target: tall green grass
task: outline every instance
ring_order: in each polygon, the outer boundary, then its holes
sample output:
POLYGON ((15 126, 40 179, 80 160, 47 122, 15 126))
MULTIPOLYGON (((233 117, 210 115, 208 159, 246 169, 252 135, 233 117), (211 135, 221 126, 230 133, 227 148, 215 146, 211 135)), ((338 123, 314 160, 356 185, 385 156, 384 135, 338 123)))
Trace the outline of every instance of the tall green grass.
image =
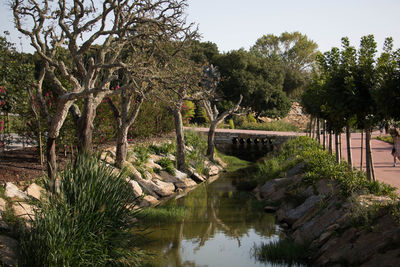
POLYGON ((21 262, 23 266, 98 266, 137 265, 139 252, 125 249, 132 246, 134 242, 134 236, 128 231, 132 226, 132 213, 129 208, 136 200, 132 193, 132 189, 122 176, 114 175, 111 168, 97 158, 86 155, 79 155, 73 164, 66 168, 64 172, 60 174, 61 182, 59 195, 51 196, 48 201, 42 202, 35 213, 35 219, 32 223, 31 228, 26 230, 22 235, 20 244, 21 248, 21 262))
POLYGON ((305 262, 307 259, 307 245, 299 245, 289 240, 279 240, 279 241, 268 243, 264 243, 259 246, 254 246, 254 253, 257 260, 264 261, 268 261, 277 264, 284 264, 289 266, 305 262))
POLYGON ((288 122, 282 121, 273 121, 265 123, 249 122, 244 122, 244 123, 240 125, 235 125, 236 129, 256 130, 273 131, 294 132, 299 132, 300 130, 298 127, 288 122))
POLYGON ((157 207, 153 208, 149 208, 142 210, 137 214, 137 218, 138 218, 140 223, 147 226, 151 225, 155 225, 167 223, 172 223, 184 220, 188 215, 188 211, 186 208, 177 206, 166 205, 166 206, 157 207))

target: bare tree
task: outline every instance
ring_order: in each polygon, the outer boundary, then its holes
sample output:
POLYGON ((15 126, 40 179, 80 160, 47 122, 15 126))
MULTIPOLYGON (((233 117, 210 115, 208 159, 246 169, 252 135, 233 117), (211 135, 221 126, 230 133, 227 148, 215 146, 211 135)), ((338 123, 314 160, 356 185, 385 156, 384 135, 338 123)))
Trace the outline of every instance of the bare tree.
MULTIPOLYGON (((51 182, 50 191, 55 192, 55 181, 57 169, 55 143, 64 122, 70 109, 75 116, 78 127, 79 143, 82 149, 90 150, 94 119, 96 114, 96 108, 104 97, 114 91, 110 90, 110 83, 118 79, 117 72, 127 68, 128 64, 121 55, 122 51, 134 40, 146 37, 146 32, 141 31, 144 24, 149 27, 162 25, 169 18, 176 18, 182 15, 183 9, 186 5, 184 0, 104 0, 60 0, 56 1, 42 0, 13 0, 11 6, 13 11, 16 28, 22 33, 30 38, 31 44, 44 62, 42 72, 51 80, 58 96, 55 111, 52 115, 44 109, 49 125, 49 129, 47 141, 47 151, 48 171, 51 182), (58 55, 63 49, 68 51, 68 60, 58 55), (76 104, 77 99, 84 99, 82 112, 76 104)), ((133 87, 132 82, 120 86, 119 92, 133 87)), ((37 92, 42 94, 41 85, 37 92)))
POLYGON ((220 114, 218 110, 216 105, 217 95, 216 91, 220 76, 217 68, 212 65, 203 68, 203 73, 202 86, 206 89, 205 93, 206 97, 201 100, 202 104, 206 111, 208 117, 210 121, 210 126, 208 134, 208 145, 206 155, 210 160, 214 160, 214 144, 215 132, 218 125, 228 116, 233 114, 237 112, 240 106, 243 97, 241 94, 239 101, 231 108, 220 114))

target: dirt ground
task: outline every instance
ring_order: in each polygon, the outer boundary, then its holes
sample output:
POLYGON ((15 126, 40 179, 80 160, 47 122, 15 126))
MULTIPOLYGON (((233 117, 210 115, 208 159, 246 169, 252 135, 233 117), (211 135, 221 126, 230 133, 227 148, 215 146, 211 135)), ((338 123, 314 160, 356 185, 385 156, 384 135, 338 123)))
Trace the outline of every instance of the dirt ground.
MULTIPOLYGON (((33 147, 29 147, 4 152, 0 152, 0 183, 3 184, 7 182, 19 183, 23 181, 30 180, 37 178, 41 176, 45 173, 46 169, 45 163, 41 167, 37 149, 33 147)), ((62 153, 58 157, 60 166, 64 166, 67 159, 62 153)))
MULTIPOLYGON (((42 176, 46 173, 46 161, 41 167, 37 149, 34 147, 30 147, 2 152, 0 150, 0 185, 8 182, 12 182, 18 184, 24 181, 32 180, 42 176)), ((132 144, 157 143, 174 138, 174 134, 171 133, 163 136, 143 139, 136 139, 129 143, 132 144)), ((58 164, 58 168, 62 169, 70 159, 70 155, 65 156, 64 153, 59 153, 57 158, 58 164)), ((103 150, 108 147, 116 145, 111 142, 100 147, 96 149, 103 150)))

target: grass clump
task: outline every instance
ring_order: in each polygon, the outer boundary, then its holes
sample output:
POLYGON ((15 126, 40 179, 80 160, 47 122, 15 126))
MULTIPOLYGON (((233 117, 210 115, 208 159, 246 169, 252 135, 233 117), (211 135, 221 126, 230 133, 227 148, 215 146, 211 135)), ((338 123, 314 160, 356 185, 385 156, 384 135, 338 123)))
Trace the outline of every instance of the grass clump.
POLYGON ((176 171, 174 163, 171 159, 167 158, 162 158, 156 163, 159 164, 162 168, 163 170, 167 172, 173 176, 176 174, 176 171))
POLYGON ((31 266, 93 266, 136 265, 138 261, 138 252, 129 248, 133 246, 134 236, 128 231, 132 226, 132 212, 128 209, 136 200, 132 193, 132 189, 122 176, 113 174, 111 168, 97 158, 86 155, 79 155, 73 164, 66 168, 64 172, 59 175, 61 179, 60 193, 41 203, 35 214, 35 219, 32 223, 31 228, 23 232, 20 242, 22 265, 31 266))
POLYGON ((160 145, 156 146, 158 145, 151 144, 148 148, 150 152, 159 155, 164 155, 171 154, 175 153, 176 149, 175 143, 171 142, 172 143, 166 142, 165 142, 160 145))
POLYGON ((307 259, 307 245, 299 245, 289 240, 280 240, 274 242, 268 243, 264 243, 259 246, 254 246, 254 253, 256 258, 260 261, 269 261, 273 263, 280 264, 284 264, 291 265, 305 262, 307 259))
POLYGON ((186 146, 190 146, 194 149, 190 150, 186 149, 185 150, 186 165, 191 166, 199 173, 206 174, 204 173, 208 171, 204 168, 204 162, 206 159, 205 154, 207 147, 207 141, 204 136, 200 134, 193 131, 185 131, 185 140, 186 146))
POLYGON ((158 207, 144 209, 139 212, 136 217, 138 218, 140 223, 147 226, 152 225, 156 225, 161 224, 178 222, 184 220, 188 216, 188 212, 186 208, 178 206, 170 205, 158 207))
POLYGON ((265 123, 249 122, 245 122, 242 124, 236 125, 237 130, 238 129, 255 130, 274 131, 293 132, 299 132, 300 130, 298 127, 288 122, 282 121, 270 121, 272 122, 265 123))

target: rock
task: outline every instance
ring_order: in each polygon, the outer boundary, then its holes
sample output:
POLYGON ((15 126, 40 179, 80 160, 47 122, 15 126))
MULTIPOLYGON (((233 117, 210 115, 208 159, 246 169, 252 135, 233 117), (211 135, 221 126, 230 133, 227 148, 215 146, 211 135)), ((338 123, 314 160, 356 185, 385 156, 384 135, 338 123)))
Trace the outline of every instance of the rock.
POLYGON ((170 154, 168 154, 167 157, 169 159, 172 161, 175 161, 176 159, 174 155, 170 154))
POLYGON ((1 262, 6 266, 17 266, 18 264, 18 242, 14 239, 10 237, 4 235, 0 235, 0 254, 1 262))
POLYGON ((192 174, 191 172, 190 178, 197 183, 201 183, 207 180, 206 179, 206 178, 200 174, 196 173, 198 172, 193 172, 192 174))
POLYGON ((156 193, 160 196, 162 197, 166 197, 171 195, 174 194, 175 190, 175 185, 172 183, 170 183, 164 182, 158 179, 153 179, 152 182, 156 185, 153 190, 156 193))
POLYGON ((322 197, 313 195, 306 199, 306 201, 302 204, 294 209, 288 211, 286 215, 283 219, 283 221, 287 222, 290 226, 291 225, 303 216, 321 200, 321 198, 322 197))
POLYGON ((305 162, 301 162, 299 163, 292 168, 286 172, 286 177, 291 177, 298 174, 302 171, 305 166, 305 162))
POLYGON ((145 164, 146 168, 151 169, 162 169, 162 168, 159 164, 155 163, 152 159, 149 159, 145 164))
POLYGON ((289 178, 284 178, 274 179, 267 181, 264 185, 260 187, 259 192, 260 192, 260 196, 265 199, 270 199, 272 194, 277 195, 273 198, 277 199, 279 195, 280 196, 283 196, 286 191, 286 189, 289 185, 296 184, 301 181, 301 176, 297 175, 289 178), (275 194, 277 193, 278 190, 280 194, 275 194))
POLYGON ((153 162, 157 162, 161 159, 165 157, 159 155, 151 154, 150 156, 149 154, 149 157, 153 162))
POLYGON ((229 165, 223 161, 223 160, 216 156, 214 156, 215 163, 216 161, 218 165, 219 164, 222 168, 225 168, 229 165))
POLYGON ((178 181, 174 183, 175 185, 178 189, 183 189, 196 186, 197 184, 196 182, 189 178, 182 178, 184 179, 179 179, 178 181))
POLYGON ((161 171, 159 175, 163 181, 171 183, 175 183, 179 181, 179 179, 177 177, 173 176, 169 173, 165 171, 161 171))
POLYGON ((136 180, 142 179, 142 176, 140 172, 134 167, 132 163, 128 162, 124 162, 123 167, 127 169, 130 173, 132 178, 136 180))
POLYGON ((338 192, 335 185, 335 181, 330 180, 326 179, 322 179, 317 182, 315 188, 316 186, 316 190, 320 195, 329 196, 333 195, 338 192))
POLYGON ((4 212, 5 210, 7 205, 6 201, 2 198, 0 198, 0 213, 4 212))
POLYGON ((209 164, 208 167, 209 171, 208 172, 209 176, 213 176, 218 174, 220 170, 218 166, 213 164, 209 164))
POLYGON ((37 183, 32 183, 25 191, 27 195, 39 200, 41 197, 41 195, 45 193, 45 189, 36 184, 37 183))
POLYGON ((20 217, 27 220, 33 220, 34 218, 34 213, 33 206, 23 202, 15 202, 14 204, 13 202, 12 208, 14 212, 15 216, 20 217))
POLYGON ((144 171, 144 177, 143 178, 147 180, 151 180, 153 178, 153 174, 148 171, 144 171))
POLYGON ((140 204, 141 209, 142 208, 146 207, 153 206, 157 205, 159 202, 155 197, 149 195, 145 195, 140 204))
POLYGON ((358 198, 358 200, 362 206, 367 207, 368 207, 375 204, 375 205, 379 205, 384 206, 394 202, 393 201, 389 196, 378 196, 371 194, 367 194, 369 195, 360 195, 358 198))
POLYGON ((189 176, 185 173, 178 170, 175 170, 175 177, 179 179, 182 179, 187 177, 189 176))
POLYGON ((397 249, 389 250, 385 250, 384 254, 378 253, 380 254, 375 255, 368 261, 362 264, 361 267, 374 267, 378 266, 383 267, 387 267, 398 266, 400 261, 400 248, 395 248, 397 249))
POLYGON ((264 209, 265 212, 269 213, 273 213, 277 211, 278 209, 277 207, 273 206, 265 206, 264 209))
POLYGON ((194 148, 191 146, 185 146, 185 150, 190 151, 188 152, 193 152, 194 148))
POLYGON ((134 196, 137 197, 138 197, 142 196, 143 192, 142 188, 139 185, 137 181, 129 179, 128 177, 127 180, 128 184, 129 182, 132 187, 134 196))
POLYGON ((25 193, 18 189, 19 188, 12 183, 11 182, 7 182, 5 186, 5 193, 7 197, 12 198, 27 199, 28 197, 25 193))
POLYGON ((157 199, 159 198, 158 194, 155 193, 153 189, 154 185, 150 180, 141 179, 137 179, 139 180, 136 180, 142 189, 144 193, 153 197, 157 199))

